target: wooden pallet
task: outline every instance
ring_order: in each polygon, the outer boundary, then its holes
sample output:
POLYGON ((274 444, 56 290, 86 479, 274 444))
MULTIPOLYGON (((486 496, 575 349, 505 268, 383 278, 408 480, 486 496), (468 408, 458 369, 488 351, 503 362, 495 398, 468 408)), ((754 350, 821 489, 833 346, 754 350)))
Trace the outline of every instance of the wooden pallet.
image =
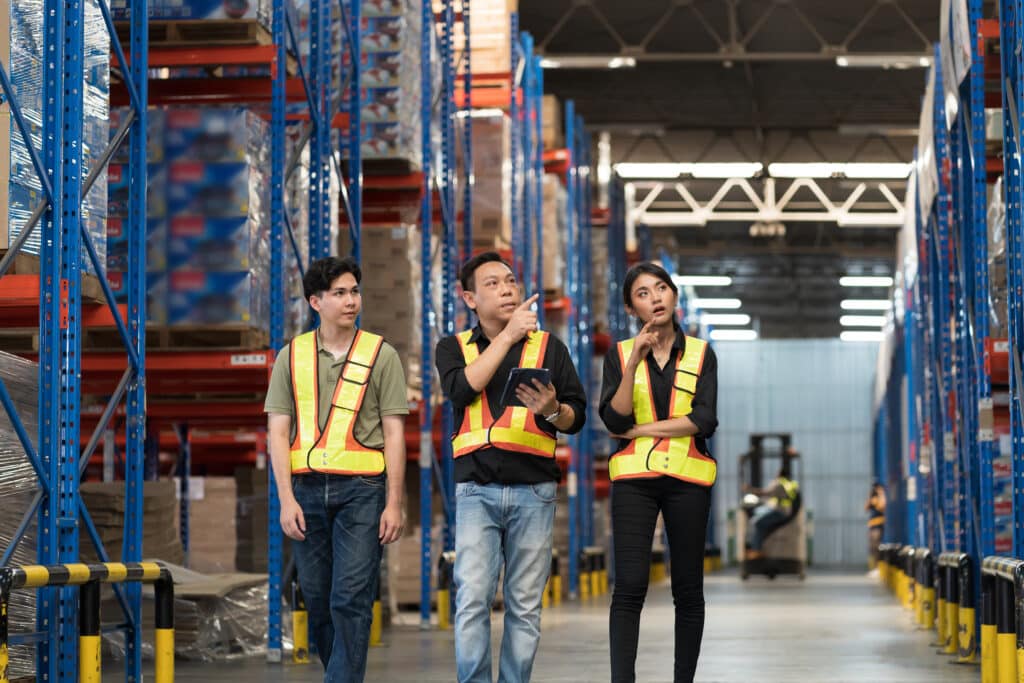
POLYGON ((565 297, 564 289, 560 288, 545 288, 544 293, 544 300, 547 302, 559 301, 565 297))
POLYGON ((0 328, 0 350, 14 355, 37 353, 39 346, 39 328, 0 328))
MULTIPOLYGON (((216 19, 214 20, 150 20, 148 24, 150 47, 197 47, 213 45, 272 45, 271 32, 256 19, 216 19)), ((130 29, 130 22, 116 22, 115 27, 123 46, 128 44, 130 29)))
MULTIPOLYGON (((99 279, 94 274, 82 273, 81 296, 83 304, 103 304, 106 300, 99 279)), ((28 275, 38 275, 42 272, 39 256, 20 252, 15 256, 13 265, 7 274, 28 275)), ((0 260, 4 257, 7 251, 6 249, 0 249, 0 260)))
MULTIPOLYGON (((244 324, 230 324, 226 325, 195 325, 179 326, 147 325, 146 334, 146 344, 148 349, 172 350, 205 350, 214 349, 237 350, 250 350, 265 349, 270 340, 267 330, 254 328, 244 324)), ((83 348, 93 350, 123 349, 123 343, 116 328, 87 328, 83 333, 83 348)))

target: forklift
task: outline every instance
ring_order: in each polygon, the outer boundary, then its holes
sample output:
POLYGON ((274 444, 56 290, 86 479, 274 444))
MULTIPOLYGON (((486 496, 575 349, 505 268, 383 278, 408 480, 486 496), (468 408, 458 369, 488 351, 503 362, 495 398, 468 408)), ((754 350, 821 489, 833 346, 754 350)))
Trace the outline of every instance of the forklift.
POLYGON ((739 457, 740 508, 736 514, 737 559, 742 580, 746 580, 753 574, 763 575, 771 579, 784 574, 796 575, 802 580, 806 578, 807 553, 807 526, 802 493, 797 486, 791 498, 785 519, 771 529, 766 536, 760 557, 748 558, 746 536, 755 510, 762 504, 762 500, 748 489, 759 489, 771 483, 784 464, 788 464, 791 479, 799 485, 802 481, 802 462, 799 454, 792 446, 792 435, 784 433, 759 433, 750 435, 750 450, 739 457))

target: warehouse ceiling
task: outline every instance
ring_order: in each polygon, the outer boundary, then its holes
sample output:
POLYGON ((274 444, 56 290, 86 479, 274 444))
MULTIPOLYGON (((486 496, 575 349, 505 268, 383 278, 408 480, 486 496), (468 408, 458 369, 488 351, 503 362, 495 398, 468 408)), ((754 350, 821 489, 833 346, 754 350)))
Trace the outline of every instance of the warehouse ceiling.
MULTIPOLYGON (((926 72, 924 68, 841 67, 836 57, 903 56, 909 64, 930 53, 939 36, 939 0, 564 0, 520 0, 520 25, 534 36, 539 52, 551 60, 573 56, 622 56, 637 60, 634 69, 546 69, 545 90, 573 102, 592 133, 609 132, 612 162, 813 162, 906 162, 912 160, 926 72)), ((897 231, 892 228, 840 228, 834 223, 790 222, 781 236, 751 235, 751 223, 718 222, 702 227, 651 227, 654 243, 677 255, 681 271, 690 274, 714 273, 733 276, 732 287, 697 291, 700 296, 738 296, 763 337, 834 337, 839 333, 840 300, 847 298, 885 298, 886 290, 855 291, 839 287, 838 278, 845 274, 892 275, 897 231)), ((903 200, 904 183, 894 183, 892 189, 903 200)), ((986 3, 985 16, 994 16, 994 3, 986 3)))

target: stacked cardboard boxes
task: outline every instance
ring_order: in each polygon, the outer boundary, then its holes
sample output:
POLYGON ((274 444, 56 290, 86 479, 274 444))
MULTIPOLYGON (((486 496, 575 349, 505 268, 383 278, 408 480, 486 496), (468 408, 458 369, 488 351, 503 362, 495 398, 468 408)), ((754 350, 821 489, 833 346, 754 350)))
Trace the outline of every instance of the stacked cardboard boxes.
POLYGON ((235 490, 235 522, 236 534, 235 567, 240 572, 266 572, 268 565, 268 512, 269 502, 268 475, 267 471, 248 466, 236 468, 234 476, 235 490))
MULTIPOLYGON (((362 234, 362 311, 361 324, 365 329, 381 335, 397 350, 405 370, 411 398, 416 398, 421 384, 421 360, 422 336, 420 291, 423 274, 421 260, 421 231, 416 225, 402 225, 388 228, 366 228, 362 234)), ((440 310, 440 283, 435 281, 432 290, 435 296, 435 310, 440 310)), ((436 277, 440 272, 440 267, 435 262, 432 272, 436 277)))
POLYGON ((1000 177, 994 185, 989 186, 987 221, 989 240, 988 252, 989 260, 990 310, 990 336, 997 338, 1005 338, 1009 337, 1008 326, 1008 285, 1006 259, 1006 214, 1003 189, 1004 178, 1000 177))
POLYGON ((206 573, 234 572, 236 562, 236 483, 234 477, 191 477, 189 483, 190 511, 189 540, 189 568, 195 571, 206 573))
MULTIPOLYGON (((474 185, 472 189, 472 251, 481 251, 489 249, 508 249, 511 243, 511 193, 510 120, 506 114, 496 112, 487 116, 474 116, 472 120, 472 159, 474 175, 474 185)), ((461 157, 457 161, 460 167, 465 163, 461 157)))
MULTIPOLYGON (((43 91, 43 70, 42 45, 44 8, 39 0, 0 3, 0 63, 8 73, 22 117, 28 129, 32 147, 39 154, 42 149, 43 91)), ((15 122, 9 101, 0 104, 0 229, 0 250, 6 250, 20 235, 27 220, 43 199, 42 186, 23 136, 15 122)), ((84 46, 84 68, 85 90, 83 94, 82 147, 83 164, 81 177, 83 183, 105 150, 108 142, 109 80, 109 37, 98 4, 88 1, 85 5, 84 46)), ((83 244, 81 253, 83 269, 102 276, 106 257, 107 179, 103 171, 82 203, 80 217, 98 255, 98 270, 93 265, 83 244)), ((23 247, 23 253, 39 254, 43 226, 37 226, 23 247)))
POLYGON ((565 285, 565 230, 566 191, 557 175, 553 174, 546 174, 543 179, 542 204, 543 264, 543 286, 548 292, 555 290, 560 293, 565 285))
POLYGON ((563 131, 562 110, 560 102, 555 95, 544 95, 542 101, 542 140, 544 149, 548 150, 561 148, 565 146, 563 131))
MULTIPOLYGON (((512 43, 510 14, 518 12, 518 0, 473 0, 471 5, 470 40, 470 63, 473 74, 499 74, 508 73, 511 68, 511 47, 512 43)), ((463 23, 457 22, 455 26, 454 37, 456 49, 461 51, 465 38, 463 23)), ((443 11, 443 3, 435 0, 434 6, 435 12, 443 11)), ((456 10, 462 9, 457 3, 456 10)), ((462 67, 460 61, 460 74, 462 67)))
MULTIPOLYGON (((143 556, 179 564, 184 560, 184 554, 175 523, 178 511, 174 480, 145 481, 143 492, 143 556)), ((124 534, 125 512, 125 487, 123 482, 87 482, 80 485, 81 497, 90 514, 110 558, 121 558, 124 534)), ((83 562, 97 562, 99 558, 91 543, 81 543, 81 554, 83 562)))

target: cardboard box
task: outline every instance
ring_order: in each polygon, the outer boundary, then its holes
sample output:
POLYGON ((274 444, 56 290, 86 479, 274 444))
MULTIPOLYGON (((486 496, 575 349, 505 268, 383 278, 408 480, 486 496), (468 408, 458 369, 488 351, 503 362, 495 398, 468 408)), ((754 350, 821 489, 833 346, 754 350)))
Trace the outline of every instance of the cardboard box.
POLYGON ((553 95, 544 95, 542 101, 542 139, 544 149, 559 149, 565 146, 563 131, 563 118, 561 105, 557 97, 553 95))
MULTIPOLYGON (((112 271, 128 271, 128 259, 129 241, 127 231, 127 219, 112 215, 107 221, 107 270, 112 271)), ((146 268, 147 272, 160 272, 167 270, 167 253, 168 245, 167 223, 165 218, 151 218, 147 223, 147 231, 146 268)))
MULTIPOLYGON (((147 283, 146 302, 146 321, 155 324, 167 324, 167 286, 168 280, 166 272, 148 272, 146 276, 147 283)), ((106 276, 113 292, 117 303, 128 303, 128 295, 126 279, 128 273, 108 270, 106 276)))
MULTIPOLYGON (((129 177, 127 166, 111 163, 108 168, 107 181, 108 200, 107 205, 108 215, 124 217, 128 215, 129 193, 129 177)), ((155 218, 167 216, 167 167, 163 164, 148 164, 147 169, 147 205, 146 212, 148 218, 155 218)))
POLYGON ((266 142, 269 135, 269 126, 260 116, 250 110, 238 108, 228 109, 206 108, 202 109, 186 108, 171 108, 166 111, 165 145, 167 158, 170 162, 185 161, 216 163, 262 162, 270 150, 266 142))

